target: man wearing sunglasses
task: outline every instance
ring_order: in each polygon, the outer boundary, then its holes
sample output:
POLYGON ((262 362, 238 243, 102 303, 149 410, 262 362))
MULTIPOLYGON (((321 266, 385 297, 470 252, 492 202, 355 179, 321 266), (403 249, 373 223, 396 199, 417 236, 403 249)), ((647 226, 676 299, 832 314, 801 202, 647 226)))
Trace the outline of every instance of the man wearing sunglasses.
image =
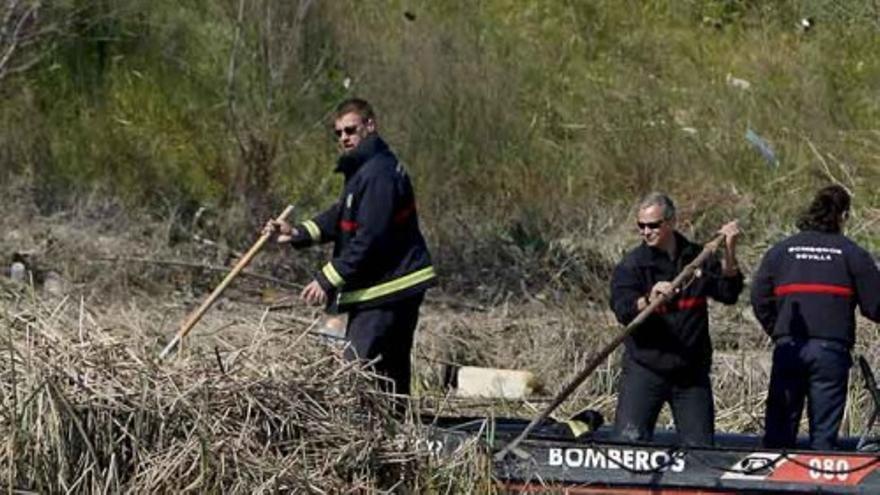
POLYGON ((735 221, 725 224, 720 231, 725 237, 725 252, 720 260, 713 256, 701 266, 697 277, 679 291, 673 291, 671 282, 680 271, 702 251, 702 246, 693 243, 676 230, 676 211, 673 201, 664 193, 651 193, 638 204, 636 224, 643 243, 627 254, 614 270, 611 285, 611 307, 620 323, 627 325, 655 298, 666 295, 670 298, 626 338, 615 419, 615 431, 621 439, 629 441, 651 441, 657 419, 664 403, 669 403, 681 444, 690 445, 710 445, 714 438, 714 410, 710 376, 712 349, 708 328, 707 302, 710 298, 725 304, 734 304, 743 288, 743 277, 738 268, 735 252, 736 242, 740 232, 735 221))
POLYGON ((346 358, 373 361, 375 371, 388 379, 382 383, 384 389, 399 394, 408 394, 410 389, 410 355, 421 302, 427 288, 435 284, 436 277, 427 246, 419 227, 413 188, 404 168, 377 132, 376 117, 370 103, 354 98, 343 101, 335 110, 333 131, 341 153, 334 170, 344 175, 344 186, 340 199, 324 212, 294 227, 284 222, 269 221, 265 231, 275 233, 277 242, 299 248, 326 242, 334 242, 333 257, 302 291, 301 298, 309 304, 326 304, 330 312, 348 312, 346 358))

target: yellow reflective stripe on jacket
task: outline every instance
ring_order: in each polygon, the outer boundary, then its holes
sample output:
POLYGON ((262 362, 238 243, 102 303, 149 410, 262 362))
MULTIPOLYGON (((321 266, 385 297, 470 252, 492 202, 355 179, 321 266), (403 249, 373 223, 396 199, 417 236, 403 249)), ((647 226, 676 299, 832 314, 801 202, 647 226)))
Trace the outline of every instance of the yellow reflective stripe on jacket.
POLYGON ((348 304, 370 300, 397 292, 434 278, 436 274, 432 265, 393 280, 371 287, 340 294, 339 299, 339 304, 348 304))
POLYGON ((577 420, 569 420, 564 422, 570 429, 574 437, 577 438, 586 433, 590 431, 590 427, 585 423, 581 421, 577 420))
POLYGON ((302 225, 307 231, 312 240, 315 242, 319 241, 321 237, 320 229, 314 221, 310 220, 307 220, 302 223, 302 225))
POLYGON ((337 288, 344 284, 344 280, 335 269, 332 264, 328 262, 322 269, 323 273, 333 286, 337 288))

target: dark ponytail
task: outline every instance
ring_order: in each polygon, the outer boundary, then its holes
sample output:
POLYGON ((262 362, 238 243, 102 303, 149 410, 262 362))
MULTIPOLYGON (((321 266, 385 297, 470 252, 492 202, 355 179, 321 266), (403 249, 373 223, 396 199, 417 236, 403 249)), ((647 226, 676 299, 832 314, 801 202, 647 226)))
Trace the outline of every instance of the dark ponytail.
POLYGON ((838 185, 831 185, 822 188, 817 192, 808 209, 802 214, 797 223, 797 227, 801 230, 813 230, 822 232, 835 233, 841 232, 841 219, 844 213, 849 212, 851 201, 849 193, 842 187, 838 185))

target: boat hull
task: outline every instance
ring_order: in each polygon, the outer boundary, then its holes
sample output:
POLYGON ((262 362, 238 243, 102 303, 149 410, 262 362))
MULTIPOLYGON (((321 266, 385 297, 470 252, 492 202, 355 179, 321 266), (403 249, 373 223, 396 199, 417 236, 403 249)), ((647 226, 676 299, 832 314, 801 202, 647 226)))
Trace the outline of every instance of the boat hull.
MULTIPOLYGON (((677 445, 673 432, 658 432, 655 443, 628 443, 615 440, 610 429, 604 428, 576 437, 564 423, 549 423, 536 429, 535 434, 521 443, 504 459, 494 459, 493 474, 500 484, 514 491, 583 494, 607 493, 630 494, 808 493, 880 494, 880 457, 879 453, 850 450, 823 452, 800 449, 787 451, 760 448, 759 438, 753 435, 718 435, 716 445, 709 447, 688 447, 677 445)), ((490 453, 497 452, 523 429, 525 421, 511 419, 473 419, 448 418, 441 422, 435 418, 430 429, 431 449, 440 455, 450 454, 476 439, 490 453)), ((853 443, 847 439, 843 444, 849 448, 853 443)))

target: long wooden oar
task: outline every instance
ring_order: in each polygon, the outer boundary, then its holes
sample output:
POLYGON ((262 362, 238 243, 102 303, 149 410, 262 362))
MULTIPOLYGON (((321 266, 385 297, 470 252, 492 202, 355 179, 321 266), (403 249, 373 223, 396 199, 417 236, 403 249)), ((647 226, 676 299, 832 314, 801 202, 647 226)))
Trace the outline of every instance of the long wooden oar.
MULTIPOLYGON (((608 344, 591 358, 584 368, 551 402, 541 413, 534 418, 518 436, 495 455, 495 460, 502 460, 511 452, 528 436, 533 429, 541 423, 578 388, 587 377, 622 343, 624 339, 636 329, 657 307, 666 302, 668 296, 662 295, 652 301, 608 344)), ((725 236, 721 234, 705 245, 701 253, 687 265, 682 270, 671 283, 674 290, 691 280, 700 266, 719 246, 724 240, 725 236)))
MULTIPOLYGON (((272 235, 269 233, 264 233, 260 237, 201 305, 185 319, 183 324, 174 337, 160 353, 159 358, 164 359, 180 342, 185 337, 232 281, 249 263, 272 235)), ((293 205, 288 205, 285 209, 276 219, 276 221, 284 221, 292 212, 294 208, 293 205)))

